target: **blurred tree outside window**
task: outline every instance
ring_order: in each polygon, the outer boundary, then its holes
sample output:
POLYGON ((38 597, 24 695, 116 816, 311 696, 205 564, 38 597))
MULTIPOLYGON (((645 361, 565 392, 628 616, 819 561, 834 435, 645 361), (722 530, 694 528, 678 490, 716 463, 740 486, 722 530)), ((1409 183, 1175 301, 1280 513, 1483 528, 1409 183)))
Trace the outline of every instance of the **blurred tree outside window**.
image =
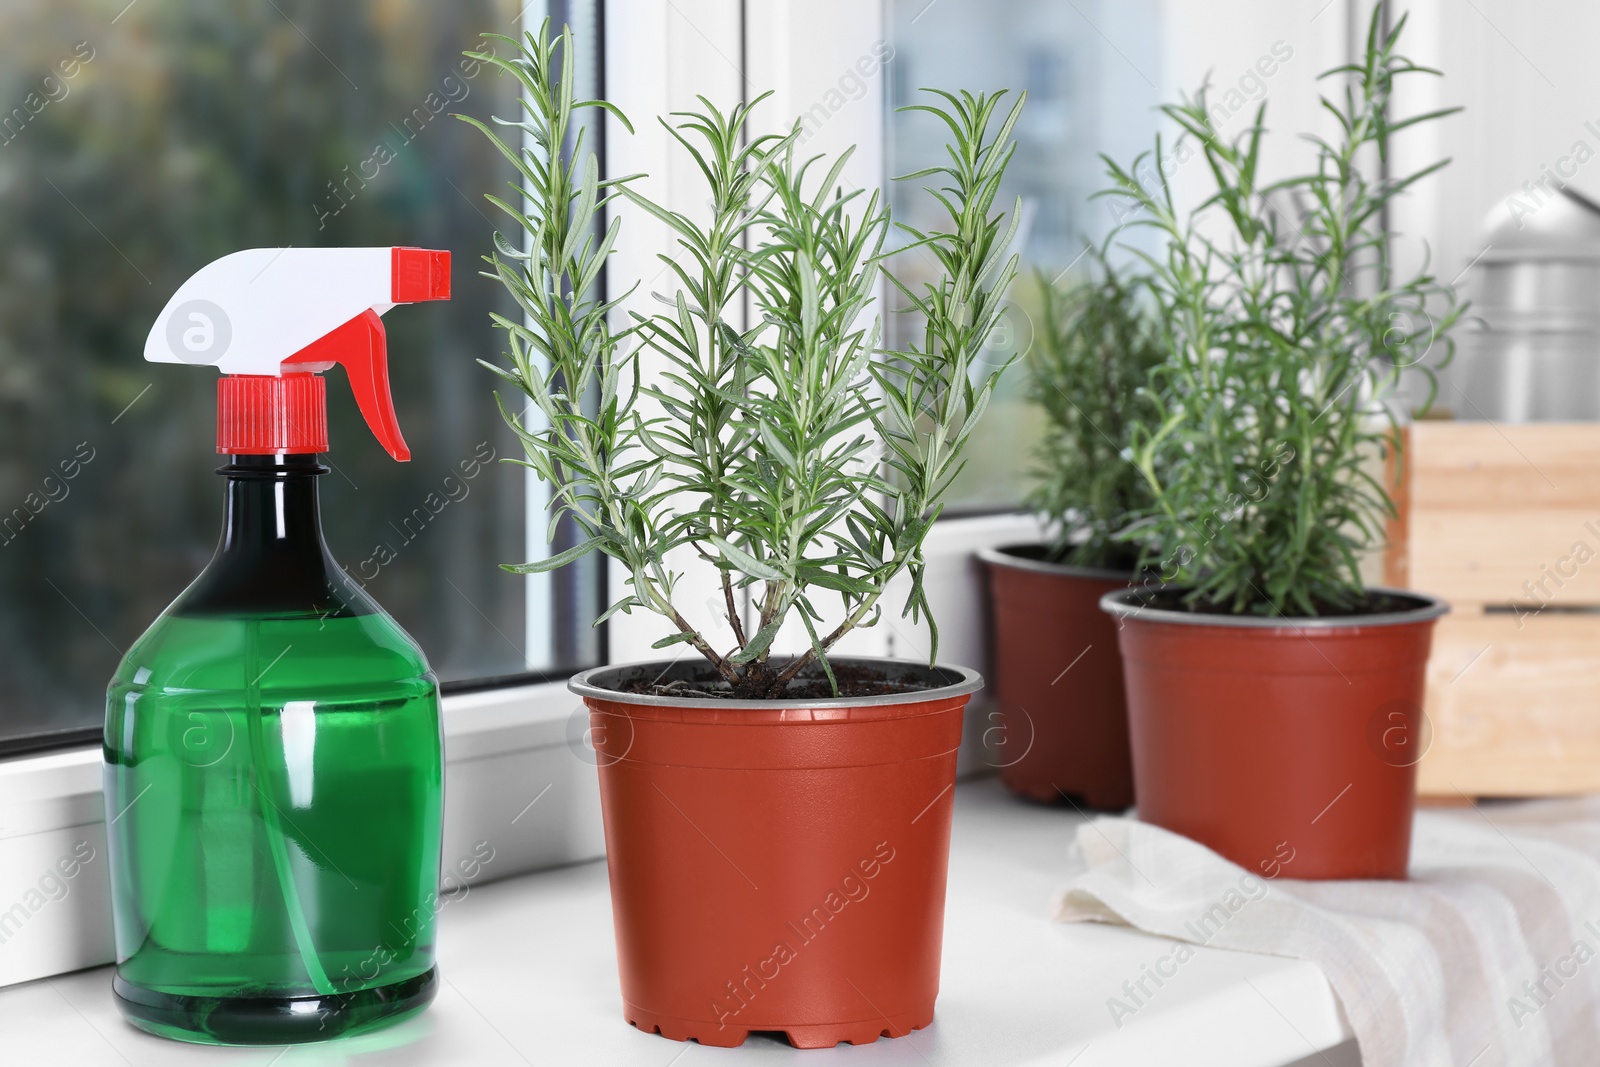
POLYGON ((0 3, 0 742, 99 723, 105 684, 122 652, 210 558, 221 525, 223 480, 214 474, 215 372, 143 362, 144 335, 166 299, 192 272, 226 253, 253 246, 415 245, 453 251, 453 300, 398 310, 387 317, 393 392, 413 462, 391 462, 362 423, 341 371, 329 373, 331 472, 321 479, 325 528, 334 555, 421 642, 440 678, 451 681, 563 666, 595 654, 589 613, 530 627, 526 581, 494 566, 527 558, 524 471, 498 459, 520 454, 495 409, 492 377, 474 363, 501 351, 488 312, 513 313, 495 282, 477 276, 494 227, 481 194, 504 189, 511 172, 478 134, 449 114, 514 114, 515 84, 460 52, 506 46, 481 38, 483 30, 519 35, 526 5, 502 0, 206 0, 5 0, 0 3), (528 632, 559 621, 581 636, 529 647, 528 632))

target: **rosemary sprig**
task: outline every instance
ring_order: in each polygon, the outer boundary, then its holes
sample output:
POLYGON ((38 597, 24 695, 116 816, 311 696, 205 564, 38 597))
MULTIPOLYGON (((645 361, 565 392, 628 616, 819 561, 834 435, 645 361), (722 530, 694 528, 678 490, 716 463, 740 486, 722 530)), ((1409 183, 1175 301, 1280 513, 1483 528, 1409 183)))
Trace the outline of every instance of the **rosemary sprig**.
POLYGON ((1155 422, 1159 413, 1146 388, 1151 370, 1166 357, 1153 305, 1140 277, 1114 268, 1100 248, 1090 249, 1094 276, 1055 285, 1041 272, 1034 277, 1041 304, 1034 343, 1027 353, 1028 397, 1046 416, 1045 430, 1035 451, 1034 486, 1027 503, 1054 529, 1054 555, 1080 566, 1130 568, 1138 550, 1117 537, 1133 518, 1150 507, 1150 491, 1140 471, 1128 454, 1134 426, 1155 422))
POLYGON ((606 102, 574 100, 568 65, 557 63, 571 36, 550 37, 548 22, 505 56, 473 55, 520 79, 523 119, 494 121, 531 138, 533 148, 513 147, 486 125, 475 123, 518 170, 512 198, 489 197, 527 236, 526 252, 498 233, 487 264, 516 300, 528 322, 496 317, 507 338, 507 366, 490 368, 530 399, 541 420, 533 425, 501 403, 533 469, 553 487, 552 521, 568 514, 586 539, 551 559, 508 568, 523 573, 553 569, 596 550, 621 562, 629 592, 600 617, 641 608, 664 616, 671 630, 655 647, 686 643, 706 658, 738 697, 775 697, 813 661, 833 680, 826 654, 847 632, 876 623, 885 589, 902 570, 913 576, 905 613, 925 615, 921 544, 999 372, 975 362, 1016 269, 1003 216, 992 209, 1021 102, 990 132, 1001 96, 938 95, 939 104, 921 105, 951 129, 951 165, 909 177, 943 176, 945 187, 930 191, 950 212, 950 229, 911 237, 942 266, 942 276, 915 293, 886 270, 890 211, 879 194, 844 189, 838 180, 849 155, 802 158, 797 152, 798 122, 788 136, 745 137, 752 102, 724 113, 709 102, 662 123, 701 172, 713 210, 704 223, 649 200, 622 178, 603 179, 581 142, 563 156, 573 110, 606 102), (613 328, 619 298, 600 302, 590 294, 620 230, 615 218, 596 240, 603 211, 620 196, 670 227, 681 254, 663 259, 673 284, 660 309, 613 328), (676 608, 669 554, 685 545, 718 575, 733 646, 719 649, 676 608), (905 291, 927 322, 925 338, 902 351, 884 351, 873 296, 881 275, 905 291), (795 617, 809 634, 809 650, 784 662, 771 657, 774 638, 795 617), (843 619, 825 633, 818 589, 842 601, 843 619), (642 383, 637 356, 648 350, 664 361, 666 372, 642 383), (732 313, 747 295, 758 320, 741 330, 732 313), (747 589, 757 610, 747 633, 738 600, 747 589), (600 397, 597 413, 583 407, 590 392, 600 397))
POLYGON ((1130 198, 1140 210, 1130 225, 1157 228, 1165 251, 1141 254, 1161 307, 1161 329, 1169 360, 1154 372, 1150 393, 1162 417, 1134 428, 1133 455, 1152 492, 1154 506, 1124 535, 1146 544, 1145 562, 1182 586, 1189 605, 1238 613, 1305 615, 1360 609, 1365 600, 1359 556, 1380 543, 1395 504, 1369 468, 1372 458, 1395 446, 1396 392, 1405 373, 1421 374, 1433 396, 1435 371, 1453 354, 1452 329, 1466 309, 1424 266, 1397 278, 1390 234, 1382 224, 1384 206, 1449 160, 1395 178, 1369 178, 1359 163, 1370 154, 1391 160, 1391 135, 1454 112, 1450 108, 1393 121, 1388 114, 1394 82, 1405 75, 1434 74, 1396 51, 1406 19, 1384 33, 1379 4, 1373 10, 1362 61, 1323 74, 1346 80, 1343 94, 1321 101, 1340 131, 1331 141, 1311 136, 1317 160, 1310 172, 1268 185, 1259 181, 1266 104, 1237 138, 1225 138, 1211 122, 1206 89, 1163 110, 1198 147, 1215 188, 1187 215, 1177 208, 1166 169, 1152 189, 1137 180, 1146 156, 1126 170, 1107 159, 1112 186, 1102 194, 1130 198))

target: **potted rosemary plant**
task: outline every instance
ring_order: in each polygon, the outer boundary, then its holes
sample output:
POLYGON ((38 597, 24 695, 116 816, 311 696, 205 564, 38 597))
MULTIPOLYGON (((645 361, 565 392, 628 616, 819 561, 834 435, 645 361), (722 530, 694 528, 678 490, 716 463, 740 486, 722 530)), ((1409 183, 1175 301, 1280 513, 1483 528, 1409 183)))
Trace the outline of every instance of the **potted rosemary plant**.
POLYGON ((1113 194, 1131 198, 1167 241, 1164 254, 1147 258, 1169 358, 1152 376, 1162 422, 1135 429, 1134 454, 1154 498, 1143 526, 1147 562, 1166 583, 1108 594, 1101 604, 1120 624, 1140 817, 1188 835, 1253 871, 1295 857, 1284 869, 1294 878, 1403 878, 1407 869, 1425 669, 1434 621, 1449 609, 1435 597, 1363 586, 1359 557, 1380 540, 1394 504, 1368 464, 1395 444, 1396 388, 1406 372, 1431 378, 1425 355, 1442 364, 1452 351, 1449 334, 1464 308, 1428 271, 1398 272, 1383 207, 1447 160, 1400 177, 1370 178, 1360 168, 1366 159, 1391 159, 1391 135, 1449 113, 1389 117, 1395 80, 1428 73, 1395 50, 1406 19, 1386 34, 1375 9, 1360 62, 1325 73, 1349 88, 1323 105, 1337 117, 1338 137, 1312 140, 1317 158, 1310 172, 1272 186, 1257 184, 1265 105, 1241 137, 1226 140, 1211 124, 1205 93, 1164 110, 1201 151, 1216 187, 1191 216, 1178 213, 1165 178, 1152 190, 1112 163, 1113 194))
POLYGON ((659 614, 669 660, 583 671, 570 684, 588 705, 597 749, 625 1017, 641 1029, 722 1046, 740 1044, 750 1029, 784 1031, 797 1047, 866 1042, 929 1025, 937 992, 953 781, 964 706, 981 679, 965 668, 832 655, 840 638, 879 619, 890 579, 909 573, 908 614, 926 614, 920 547, 996 379, 976 358, 1015 271, 1010 232, 993 206, 1021 103, 1001 111, 1001 95, 936 94, 922 109, 949 128, 950 164, 915 176, 938 178, 949 229, 910 237, 943 268, 927 288, 906 293, 928 323, 923 337, 902 351, 883 351, 873 303, 892 223, 882 197, 838 187, 844 159, 804 159, 789 136, 746 135, 751 104, 677 115, 663 123, 706 180, 711 218, 703 223, 650 201, 625 178, 604 178, 581 144, 565 158, 569 121, 578 103, 547 27, 505 56, 474 55, 521 80, 524 117, 506 124, 534 143, 524 150, 480 126, 518 171, 517 202, 491 198, 526 234, 527 242, 498 236, 488 262, 527 320, 502 319, 509 366, 493 367, 518 398, 503 410, 555 503, 586 535, 575 548, 517 571, 545 570, 600 551, 627 575, 625 594, 607 611, 659 614), (618 325, 620 299, 597 301, 592 287, 619 235, 620 219, 596 225, 620 197, 668 225, 680 245, 659 310, 618 325), (688 619, 672 561, 687 556, 713 578, 731 643, 688 619), (809 635, 801 655, 775 655, 773 642, 787 620, 809 635), (639 364, 646 355, 669 369, 646 379, 639 364), (524 397, 537 417, 518 415, 524 397))
POLYGON ((1043 802, 1071 797, 1100 810, 1121 810, 1134 802, 1123 679, 1115 626, 1097 605, 1104 594, 1130 585, 1138 562, 1138 546, 1118 536, 1149 503, 1150 492, 1141 472, 1126 456, 1134 424, 1160 421, 1145 384, 1164 353, 1152 306, 1137 277, 1123 277, 1099 250, 1094 251, 1094 276, 1055 286, 1042 273, 1035 278, 1041 305, 1035 340, 1026 357, 1029 397, 1046 416, 1046 430, 1034 455, 1036 486, 1027 501, 1052 537, 1048 542, 1006 546, 979 552, 988 577, 991 673, 999 713, 998 756, 1002 779, 1012 791, 1043 802))

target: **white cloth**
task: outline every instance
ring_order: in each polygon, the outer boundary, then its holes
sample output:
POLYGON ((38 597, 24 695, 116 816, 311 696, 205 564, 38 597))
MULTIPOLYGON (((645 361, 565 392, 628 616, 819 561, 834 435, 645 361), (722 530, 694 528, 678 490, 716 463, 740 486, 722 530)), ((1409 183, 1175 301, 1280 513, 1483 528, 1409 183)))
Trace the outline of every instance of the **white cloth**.
POLYGON ((1600 1064, 1600 796, 1567 800, 1485 803, 1469 808, 1419 811, 1415 824, 1409 881, 1292 881, 1292 861, 1273 879, 1244 870, 1187 838, 1129 818, 1101 818, 1080 826, 1076 839, 1087 868, 1060 893, 1053 907, 1056 920, 1122 923, 1179 941, 1314 961, 1326 975, 1358 1040, 1365 1067, 1541 1067, 1600 1064))

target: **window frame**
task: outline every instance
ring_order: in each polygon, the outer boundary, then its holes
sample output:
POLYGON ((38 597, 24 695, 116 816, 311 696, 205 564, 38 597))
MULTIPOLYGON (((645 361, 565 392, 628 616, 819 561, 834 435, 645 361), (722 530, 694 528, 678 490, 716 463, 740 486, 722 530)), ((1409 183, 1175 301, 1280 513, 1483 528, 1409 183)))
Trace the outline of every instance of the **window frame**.
MULTIPOLYGON (((595 627, 595 655, 562 657, 562 646, 581 643, 563 640, 555 617, 563 599, 553 591, 558 578, 549 573, 523 575, 525 603, 524 658, 526 669, 502 674, 449 680, 440 684, 441 697, 500 689, 519 689, 564 680, 578 671, 608 663, 607 623, 595 627)), ((23 756, 40 756, 101 745, 103 725, 88 725, 35 731, 10 737, 0 734, 0 769, 23 756)), ((592 10, 592 22, 603 38, 607 0, 533 0, 520 6, 515 25, 506 32, 514 36, 524 28, 533 29, 547 14, 557 26, 572 20, 579 10, 592 10)), ((545 537, 549 492, 532 470, 525 470, 524 541, 527 561, 545 558, 554 550, 545 537)), ((564 598, 580 613, 584 610, 583 599, 589 600, 597 617, 608 603, 609 575, 605 567, 596 566, 590 586, 564 598)), ((604 40, 594 43, 589 85, 580 85, 580 91, 603 97, 605 83, 604 40)), ((604 140, 594 147, 605 168, 604 140)), ((0 834, 4 826, 4 810, 0 808, 0 834)), ((486 377, 483 388, 492 388, 486 377)), ((468 256, 466 266, 476 262, 468 256)))
MULTIPOLYGON (((604 855, 597 780, 586 757, 587 712, 565 683, 577 666, 448 681, 440 685, 447 794, 441 891, 604 855), (471 856, 479 840, 494 845, 496 861, 475 864, 470 878, 453 869, 453 858, 471 856)), ((0 931, 0 987, 112 962, 109 877, 105 858, 105 814, 101 791, 102 727, 88 725, 0 740, 0 911, 19 901, 56 856, 70 854, 75 841, 87 841, 100 861, 86 863, 72 893, 40 910, 23 929, 0 931)), ((544 537, 548 495, 530 470, 524 517, 531 559, 550 552, 544 537)), ((542 606, 553 615, 557 599, 536 584, 550 575, 525 576, 529 613, 542 606)), ((536 1, 521 11, 519 26, 536 24, 548 9, 571 11, 570 0, 536 1)), ((603 609, 608 574, 598 569, 596 616, 603 609)), ((597 665, 607 662, 606 623, 599 630, 597 665)), ((534 650, 535 631, 530 627, 525 649, 534 650)), ((605 0, 596 0, 603 28, 605 0)), ((597 42, 596 57, 607 54, 597 42)))
MULTIPOLYGON (((585 740, 588 718, 584 705, 566 689, 564 671, 530 671, 508 676, 452 682, 441 686, 447 793, 443 889, 603 857, 598 782, 585 740), (480 839, 494 845, 496 858, 470 880, 451 873, 452 859, 468 855, 480 839)), ((613 78, 607 94, 636 119, 691 105, 708 72, 727 89, 713 100, 749 90, 745 70, 776 72, 771 116, 804 112, 839 77, 844 65, 816 62, 819 49, 855 60, 886 33, 883 0, 825 0, 803 5, 790 0, 704 0, 690 24, 675 0, 629 0, 625 14, 605 22, 604 68, 626 76, 613 78)), ((0 987, 111 962, 109 877, 104 859, 105 817, 101 795, 99 731, 89 727, 53 748, 0 754, 0 910, 18 900, 47 864, 85 839, 97 852, 68 896, 41 909, 0 954, 0 987)), ((985 666, 983 578, 972 556, 977 548, 1038 538, 1037 520, 1018 512, 942 517, 925 541, 926 590, 941 623, 940 659, 985 666)), ((868 95, 829 115, 811 142, 821 152, 858 144, 855 162, 863 181, 883 182, 883 77, 878 77, 868 95)), ((617 126, 608 129, 611 173, 647 171, 669 181, 668 203, 694 208, 692 182, 673 182, 666 133, 649 121, 637 123, 638 135, 619 142, 617 126)), ((926 654, 927 629, 885 611, 885 624, 862 633, 849 650, 859 654, 914 657, 926 654)), ((658 619, 641 612, 611 620, 602 663, 660 657, 649 645, 661 635, 658 619)), ((969 707, 958 771, 963 776, 988 771, 983 736, 991 709, 981 694, 969 707)), ((638 239, 649 223, 628 218, 634 236, 612 261, 615 282, 638 273, 666 241, 638 239)), ((543 534, 545 494, 529 495, 529 526, 543 534)), ((720 599, 720 587, 705 574, 704 598, 720 599)), ((612 570, 613 589, 627 577, 612 570)))

